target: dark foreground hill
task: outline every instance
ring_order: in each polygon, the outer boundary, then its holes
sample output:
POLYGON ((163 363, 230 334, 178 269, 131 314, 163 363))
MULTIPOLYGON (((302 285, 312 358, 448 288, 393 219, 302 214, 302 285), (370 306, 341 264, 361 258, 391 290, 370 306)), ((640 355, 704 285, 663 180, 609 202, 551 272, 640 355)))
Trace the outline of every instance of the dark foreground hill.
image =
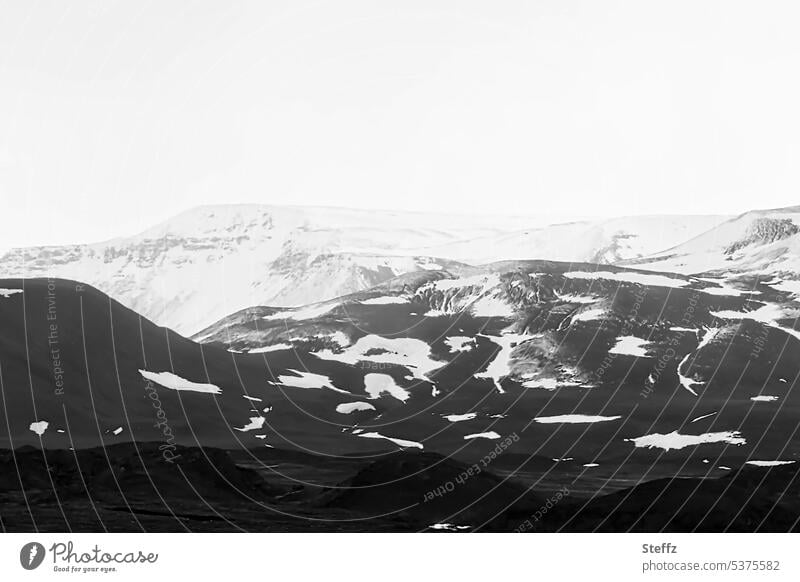
POLYGON ((620 532, 800 532, 800 472, 796 466, 786 465, 766 468, 746 466, 723 477, 658 479, 607 495, 587 500, 573 500, 556 506, 538 520, 518 520, 516 528, 528 531, 620 532))
POLYGON ((188 531, 241 531, 264 532, 295 531, 521 531, 637 531, 644 532, 799 531, 800 504, 796 501, 800 483, 796 467, 746 467, 725 477, 664 479, 643 483, 608 494, 587 496, 575 486, 574 476, 562 471, 558 491, 539 491, 517 475, 499 475, 488 469, 475 472, 474 466, 430 453, 396 452, 378 460, 324 457, 277 449, 235 454, 217 449, 176 447, 174 461, 168 462, 155 444, 129 443, 78 451, 44 451, 30 447, 0 451, 0 525, 5 532, 188 531))
MULTIPOLYGON (((14 448, 26 445, 48 448, 76 449, 134 441, 157 442, 167 445, 206 445, 238 449, 277 443, 324 453, 387 451, 386 445, 370 439, 341 439, 342 420, 349 418, 336 412, 336 406, 354 399, 347 391, 279 385, 276 378, 284 375, 302 381, 304 368, 292 352, 276 353, 269 357, 234 354, 218 347, 201 345, 156 325, 93 288, 69 280, 0 280, 0 288, 14 292, 0 298, 0 447, 14 448)), ((348 388, 348 370, 344 366, 335 382, 348 388)))

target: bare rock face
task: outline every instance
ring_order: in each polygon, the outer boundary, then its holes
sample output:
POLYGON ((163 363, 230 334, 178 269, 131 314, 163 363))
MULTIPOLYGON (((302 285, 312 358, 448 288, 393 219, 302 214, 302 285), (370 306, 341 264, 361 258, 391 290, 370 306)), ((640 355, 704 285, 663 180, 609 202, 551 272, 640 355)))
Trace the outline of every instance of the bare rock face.
POLYGON ((726 255, 732 255, 739 250, 750 245, 764 245, 788 238, 800 232, 800 228, 791 219, 763 218, 756 218, 750 225, 745 236, 741 239, 729 245, 724 251, 726 255))

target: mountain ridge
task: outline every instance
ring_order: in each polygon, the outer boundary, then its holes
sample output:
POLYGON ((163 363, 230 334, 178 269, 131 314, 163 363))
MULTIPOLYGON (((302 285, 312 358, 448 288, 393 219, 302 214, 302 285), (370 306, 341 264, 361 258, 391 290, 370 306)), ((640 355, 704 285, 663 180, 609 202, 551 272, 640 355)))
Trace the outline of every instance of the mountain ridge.
MULTIPOLYGON (((590 241, 575 249, 567 248, 561 259, 602 260, 598 252, 610 259, 644 253, 638 242, 651 227, 633 229, 637 219, 619 219, 624 228, 604 228, 591 221, 542 226, 543 218, 455 215, 301 207, 288 207, 244 204, 196 207, 134 235, 97 243, 12 249, 0 257, 0 277, 56 277, 79 280, 94 285, 130 308, 187 336, 231 313, 254 305, 269 304, 284 307, 299 306, 369 288, 405 273, 430 269, 446 269, 470 261, 508 257, 510 247, 519 258, 544 257, 564 241, 590 241), (549 244, 553 231, 562 233, 561 243, 549 244), (587 229, 594 231, 593 239, 586 236, 587 229), (526 232, 537 233, 526 239, 526 232)), ((720 217, 703 217, 695 228, 720 217)))

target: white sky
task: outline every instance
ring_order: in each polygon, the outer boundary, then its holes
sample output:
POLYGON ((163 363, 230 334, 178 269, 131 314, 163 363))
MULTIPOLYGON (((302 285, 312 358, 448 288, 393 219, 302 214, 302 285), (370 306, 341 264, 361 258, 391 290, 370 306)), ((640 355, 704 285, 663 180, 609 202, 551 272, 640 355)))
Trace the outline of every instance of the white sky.
POLYGON ((730 213, 800 203, 800 40, 797 2, 528 1, 524 2, 363 1, 159 2, 0 1, 0 246, 90 241, 131 234, 190 207, 210 203, 253 202, 509 214, 616 215, 664 213, 730 213))

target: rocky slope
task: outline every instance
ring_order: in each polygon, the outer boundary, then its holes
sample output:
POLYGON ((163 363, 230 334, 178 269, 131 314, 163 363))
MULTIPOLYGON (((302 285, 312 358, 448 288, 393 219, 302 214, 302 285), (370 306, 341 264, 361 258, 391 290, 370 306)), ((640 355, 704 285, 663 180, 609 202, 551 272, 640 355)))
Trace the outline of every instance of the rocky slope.
POLYGON ((509 262, 483 267, 409 275, 364 292, 296 310, 261 307, 241 311, 199 333, 196 340, 267 358, 276 353, 294 353, 310 371, 323 362, 344 364, 364 375, 357 390, 369 395, 358 429, 369 431, 363 419, 372 416, 378 426, 392 426, 391 437, 429 446, 445 441, 458 450, 453 436, 486 435, 490 439, 518 433, 532 453, 590 463, 615 462, 628 456, 643 462, 659 453, 682 460, 698 451, 725 455, 729 467, 749 459, 794 459, 800 450, 792 434, 791 415, 800 412, 794 392, 800 354, 800 306, 795 295, 765 279, 751 278, 713 280, 595 265, 534 261, 509 262), (447 403, 441 413, 454 421, 439 433, 430 436, 427 411, 447 403), (385 398, 396 405, 385 410, 378 405, 385 398))

